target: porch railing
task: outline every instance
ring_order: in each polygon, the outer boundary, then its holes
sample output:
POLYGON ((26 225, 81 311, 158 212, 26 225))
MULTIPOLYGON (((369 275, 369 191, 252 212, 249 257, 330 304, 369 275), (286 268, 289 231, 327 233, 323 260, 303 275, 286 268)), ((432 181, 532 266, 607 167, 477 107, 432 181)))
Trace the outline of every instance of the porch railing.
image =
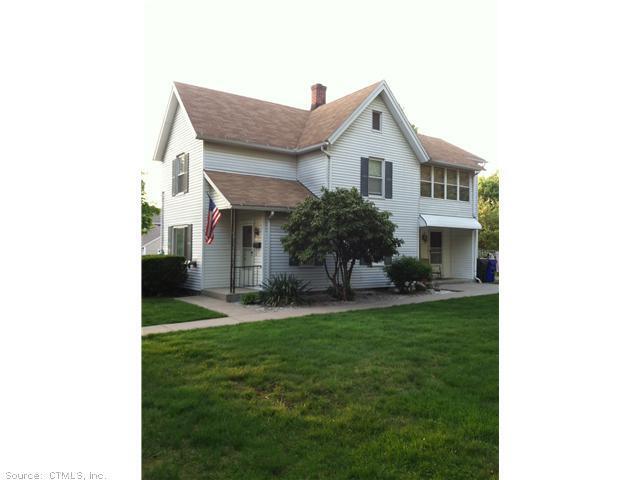
POLYGON ((235 288, 252 287, 256 287, 260 285, 261 272, 262 266, 260 265, 250 265, 246 266, 235 266, 235 288))

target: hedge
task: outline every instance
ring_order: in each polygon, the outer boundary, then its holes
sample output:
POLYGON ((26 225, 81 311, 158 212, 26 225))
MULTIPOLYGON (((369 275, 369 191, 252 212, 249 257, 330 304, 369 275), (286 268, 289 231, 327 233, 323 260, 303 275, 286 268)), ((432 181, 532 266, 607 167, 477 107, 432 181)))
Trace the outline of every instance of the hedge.
POLYGON ((148 255, 142 257, 142 267, 141 271, 142 291, 142 296, 156 296, 172 294, 183 284, 187 277, 187 267, 185 257, 168 255, 148 255))

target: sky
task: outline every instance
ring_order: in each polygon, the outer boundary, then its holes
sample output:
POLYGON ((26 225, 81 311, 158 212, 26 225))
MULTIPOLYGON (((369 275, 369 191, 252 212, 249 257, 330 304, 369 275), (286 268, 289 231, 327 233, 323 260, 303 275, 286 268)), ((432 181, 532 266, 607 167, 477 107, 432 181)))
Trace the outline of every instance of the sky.
POLYGON ((496 156, 496 113, 495 4, 490 1, 402 1, 388 2, 366 1, 232 1, 222 2, 187 0, 179 1, 145 1, 145 157, 142 164, 148 199, 159 205, 159 163, 151 161, 173 80, 306 109, 310 106, 310 86, 315 83, 327 85, 327 103, 384 78, 412 124, 417 126, 420 133, 442 138, 485 159, 488 174, 499 169, 496 156))

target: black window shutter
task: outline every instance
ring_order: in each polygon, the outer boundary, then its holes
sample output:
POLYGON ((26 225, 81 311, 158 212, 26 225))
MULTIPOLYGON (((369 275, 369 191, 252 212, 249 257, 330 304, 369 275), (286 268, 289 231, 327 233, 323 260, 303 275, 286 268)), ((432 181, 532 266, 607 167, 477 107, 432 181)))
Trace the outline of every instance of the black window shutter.
POLYGON ((173 253, 173 227, 171 226, 169 227, 168 228, 168 239, 167 237, 168 243, 168 252, 171 256, 173 253))
POLYGON ((368 163, 369 159, 361 156, 361 183, 360 190, 362 196, 368 196, 368 163))
POLYGON ((178 188, 177 182, 178 162, 178 158, 174 158, 172 162, 172 196, 175 196, 177 193, 177 186, 178 188))
POLYGON ((392 188, 393 172, 393 163, 391 162, 385 161, 385 198, 392 198, 393 192, 392 188))
POLYGON ((186 194, 189 190, 189 156, 187 153, 184 158, 185 158, 185 172, 186 172, 184 177, 186 182, 183 190, 186 194))
POLYGON ((191 261, 192 259, 192 225, 188 225, 186 229, 184 238, 185 243, 184 248, 185 256, 186 260, 191 261))

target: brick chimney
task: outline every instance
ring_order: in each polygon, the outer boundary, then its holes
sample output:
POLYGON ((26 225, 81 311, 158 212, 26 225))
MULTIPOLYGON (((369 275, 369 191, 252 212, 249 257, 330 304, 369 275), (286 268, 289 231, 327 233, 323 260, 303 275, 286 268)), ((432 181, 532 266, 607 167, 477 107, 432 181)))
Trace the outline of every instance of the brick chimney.
POLYGON ((312 95, 311 96, 311 111, 322 105, 326 103, 326 87, 318 83, 311 86, 312 95))

